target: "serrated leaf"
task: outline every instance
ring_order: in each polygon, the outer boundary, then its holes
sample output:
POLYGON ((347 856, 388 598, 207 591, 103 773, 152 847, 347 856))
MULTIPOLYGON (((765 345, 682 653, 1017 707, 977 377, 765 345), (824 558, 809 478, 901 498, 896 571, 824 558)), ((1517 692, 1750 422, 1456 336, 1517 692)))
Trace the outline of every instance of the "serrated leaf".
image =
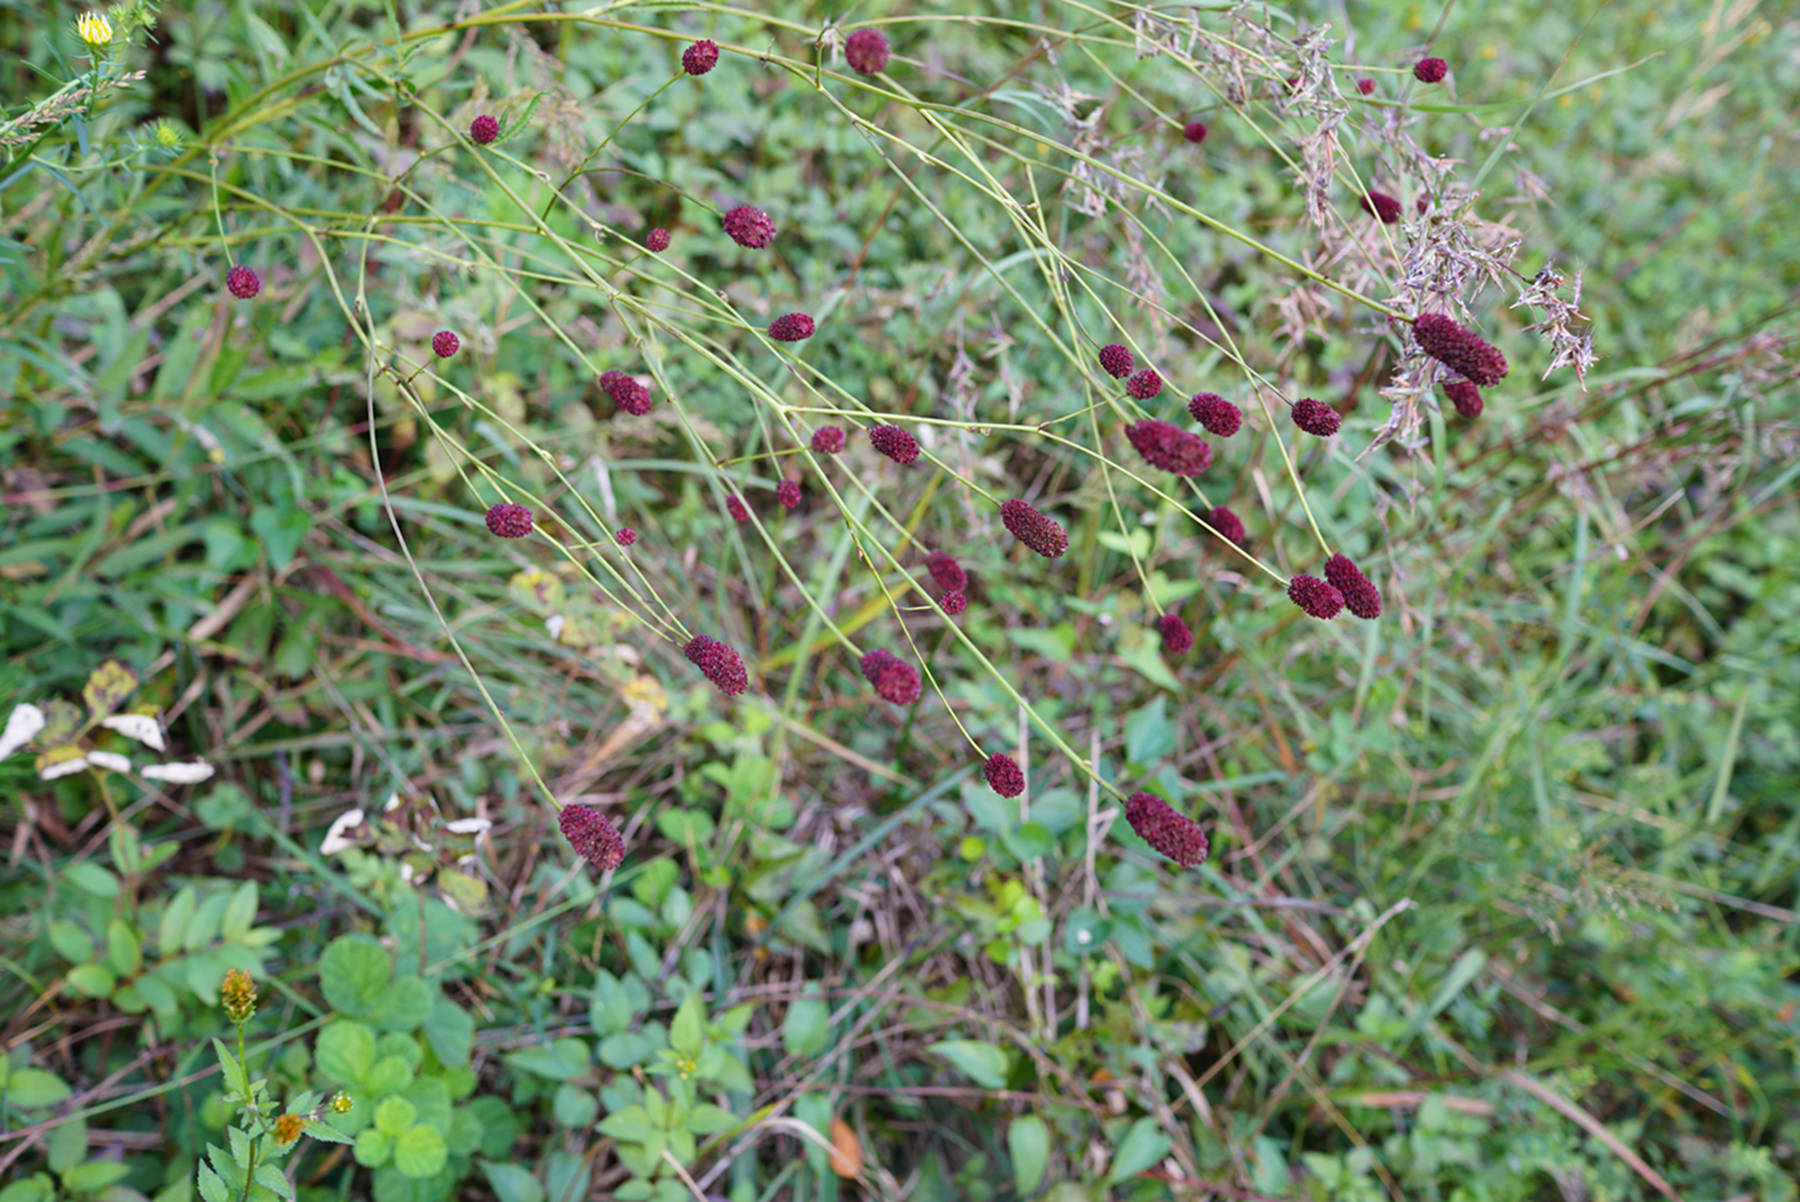
POLYGON ((320 1032, 315 1047, 316 1064, 320 1072, 337 1083, 348 1086, 361 1083, 375 1062, 375 1041, 373 1033, 366 1025, 349 1020, 339 1019, 330 1023, 320 1032))
POLYGON ((243 1066, 219 1037, 213 1037, 212 1041, 225 1083, 229 1092, 241 1098, 247 1096, 249 1092, 248 1080, 243 1066))
POLYGON ((387 990, 393 971, 390 956, 375 939, 362 935, 345 935, 333 941, 320 958, 321 987, 329 1004, 341 1014, 356 1018, 369 1017, 379 1007, 387 990))
POLYGON ((701 1048, 704 1011, 697 993, 690 993, 679 1006, 670 1028, 670 1047, 675 1051, 689 1057, 696 1055, 701 1048))
POLYGON ((545 1194, 543 1187, 529 1171, 516 1165, 486 1160, 482 1160, 479 1165, 493 1189, 498 1202, 544 1202, 545 1194))
POLYGON ((393 1153, 394 1164, 404 1175, 417 1179, 431 1176, 442 1170, 447 1158, 447 1147, 441 1134, 434 1128, 420 1124, 403 1131, 395 1141, 393 1153))
POLYGON ((204 1202, 231 1202, 230 1196, 224 1183, 212 1168, 202 1163, 197 1170, 197 1183, 200 1194, 204 1202))
POLYGON ((790 1004, 783 1023, 782 1037, 784 1049, 792 1056, 813 1056, 824 1049, 829 1031, 829 1009, 824 1001, 812 998, 800 998, 790 1004))
POLYGON ((22 1109, 38 1109, 54 1105, 66 1099, 71 1093, 70 1087, 54 1074, 32 1066, 13 1070, 6 1081, 7 1103, 22 1109))

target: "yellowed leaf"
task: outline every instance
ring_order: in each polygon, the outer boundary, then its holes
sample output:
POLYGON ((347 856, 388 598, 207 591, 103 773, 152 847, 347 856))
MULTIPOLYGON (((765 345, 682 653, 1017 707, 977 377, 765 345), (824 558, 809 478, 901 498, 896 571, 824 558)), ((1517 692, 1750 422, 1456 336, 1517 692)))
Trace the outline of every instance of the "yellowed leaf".
POLYGON ((830 1159, 830 1168, 841 1177, 848 1178, 857 1177, 863 1166, 863 1155, 857 1135, 847 1122, 840 1118, 833 1118, 830 1129, 831 1141, 833 1149, 830 1159))

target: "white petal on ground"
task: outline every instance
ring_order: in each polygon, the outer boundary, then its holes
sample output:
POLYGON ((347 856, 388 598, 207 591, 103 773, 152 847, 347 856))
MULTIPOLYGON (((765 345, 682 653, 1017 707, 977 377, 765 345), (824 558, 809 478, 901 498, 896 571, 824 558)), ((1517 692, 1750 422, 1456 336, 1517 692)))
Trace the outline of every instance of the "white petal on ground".
POLYGON ((123 755, 115 753, 100 751, 88 752, 87 760, 93 766, 119 772, 128 772, 132 769, 129 759, 123 755))
POLYGON ((165 751, 166 744, 160 723, 154 715, 129 713, 112 715, 102 720, 102 726, 118 732, 157 751, 165 751))
POLYGON ((491 828, 492 824, 491 820, 479 817, 472 817, 452 821, 445 824, 445 828, 448 832, 456 834, 481 834, 491 828))
POLYGON ((47 781, 54 780, 81 770, 88 766, 88 759, 84 755, 73 759, 60 761, 43 768, 40 772, 40 778, 47 781))
POLYGON ((141 773, 144 778, 178 784, 196 783, 210 778, 216 772, 213 766, 203 761, 191 761, 146 766, 141 773))
POLYGON ((365 812, 359 808, 347 811, 334 820, 319 850, 319 855, 331 855, 339 853, 356 844, 344 832, 361 825, 365 820, 365 812))
POLYGON ((13 710, 0 737, 0 760, 11 755, 26 745, 47 724, 42 709, 30 704, 20 704, 13 710))

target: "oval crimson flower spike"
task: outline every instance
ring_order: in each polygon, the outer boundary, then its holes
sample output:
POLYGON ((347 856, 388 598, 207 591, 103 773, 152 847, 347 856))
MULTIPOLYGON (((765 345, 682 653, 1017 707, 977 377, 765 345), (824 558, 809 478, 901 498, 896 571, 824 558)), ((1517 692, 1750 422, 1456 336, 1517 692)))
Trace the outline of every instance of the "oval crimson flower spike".
POLYGON ((892 425, 878 425, 869 430, 869 440, 876 450, 901 465, 909 465, 919 457, 920 449, 916 439, 900 427, 892 425))
POLYGON ((1292 407, 1291 416, 1296 426, 1306 432, 1319 437, 1329 437, 1337 433, 1341 425, 1341 420, 1336 412, 1327 405, 1312 398, 1304 398, 1292 407))
POLYGON ((586 805, 572 804, 563 807, 558 818, 560 832, 578 854, 601 871, 608 871, 618 868, 624 857, 624 844, 621 836, 614 826, 598 811, 586 805))
POLYGON ((435 354, 441 358, 449 358, 457 352, 460 346, 460 340, 456 334, 447 330, 436 332, 432 340, 432 346, 435 354))
POLYGON ((682 57, 683 71, 692 76, 701 76, 711 71, 718 61, 719 53, 716 43, 708 39, 702 39, 694 42, 684 50, 682 57))
POLYGON ((1147 400, 1153 398, 1161 391, 1163 384, 1161 377, 1154 369, 1144 368, 1133 374, 1127 381, 1127 391, 1133 397, 1140 400, 1147 400))
POLYGON ((1000 507, 1002 520, 1007 530, 1020 542, 1041 556, 1048 558, 1060 557, 1067 551, 1068 536, 1061 526, 1023 500, 1014 499, 1006 502, 1000 507))
POLYGON ((1221 535, 1241 547, 1247 547, 1247 532, 1241 520, 1228 508, 1222 505, 1212 508, 1207 517, 1208 524, 1221 535))
POLYGON ((1134 358, 1128 349, 1118 344, 1109 344, 1102 347, 1098 353, 1098 359, 1102 369, 1115 378, 1122 379, 1131 374, 1134 364, 1134 358))
POLYGON ((998 752, 989 756, 984 765, 984 776, 990 788, 1004 798, 1018 797, 1024 790, 1025 780, 1021 767, 1013 757, 998 752))
POLYGON ((778 502, 784 509, 793 510, 799 505, 802 498, 802 491, 799 482, 791 478, 784 478, 777 484, 776 495, 778 502))
POLYGON ((1125 431, 1130 442, 1144 460, 1153 467, 1185 477, 1197 476, 1212 463, 1211 447, 1195 435, 1169 423, 1150 419, 1126 425, 1125 431))
POLYGON ((770 337, 777 341, 788 342, 800 341, 811 337, 815 331, 814 320, 806 313, 791 313, 776 318, 769 328, 770 337))
POLYGON ((513 539, 524 537, 530 534, 533 528, 533 515, 531 510, 521 505, 510 503, 499 503, 490 507, 485 513, 485 522, 489 530, 498 537, 513 539))
POLYGON ((1192 632, 1183 619, 1173 612, 1163 614, 1157 623, 1162 637, 1163 648, 1166 654, 1177 655, 1186 653, 1193 645, 1192 632))
POLYGON ((645 246, 649 251, 657 253, 667 250, 671 243, 670 233, 666 228, 658 227, 650 230, 645 239, 645 246))
POLYGON ((724 214, 721 223, 723 230, 739 245, 752 249, 761 249, 771 244, 776 234, 776 228, 766 213, 750 205, 741 205, 724 214))
POLYGON ((622 527, 615 534, 615 542, 621 547, 629 547, 636 541, 638 536, 634 528, 622 527))
POLYGON ((235 298, 242 299, 251 299, 257 295, 261 286, 260 278, 254 270, 246 266, 236 265, 229 269, 226 280, 228 289, 235 298))
POLYGON ((954 590, 944 594, 940 601, 940 605, 944 613, 950 616, 960 615, 966 608, 967 603, 966 596, 963 592, 954 590))
POLYGON ((1448 72, 1448 64, 1443 58, 1427 57, 1419 60, 1414 66, 1413 71, 1415 78, 1424 83, 1433 84, 1443 81, 1448 72))
POLYGON ((470 129, 470 139, 480 145, 490 144, 497 138, 500 129, 498 121, 491 115, 484 114, 478 116, 472 121, 470 129))
POLYGON ((1359 203, 1364 210, 1375 216, 1384 224, 1393 224, 1398 221, 1402 207, 1399 200, 1387 194, 1371 190, 1365 193, 1359 203))
POLYGON ((707 679, 728 696, 742 693, 747 687, 747 675, 742 659, 734 649, 720 641, 700 634, 691 639, 684 647, 684 655, 700 669, 707 679))
POLYGON ((1457 413, 1465 419, 1473 420, 1479 417, 1484 409, 1484 402, 1479 389, 1476 385, 1465 381, 1447 382, 1443 386, 1444 393, 1451 401, 1457 413))
POLYGON ((1341 594, 1345 606, 1355 617, 1365 620, 1374 620, 1380 616, 1381 602, 1379 591, 1360 569, 1347 557, 1338 552, 1329 558, 1324 567, 1326 581, 1341 594))
POLYGON ((864 28, 851 33, 845 43, 846 60, 853 69, 864 75, 875 75, 884 70, 890 60, 890 45, 888 40, 879 30, 864 28))
POLYGON ((1202 393, 1192 397, 1188 406, 1190 415, 1212 434, 1222 438, 1231 436, 1241 428, 1242 414, 1238 407, 1216 394, 1202 393))
POLYGON ((810 446, 815 453, 836 454, 843 449, 846 439, 844 429, 834 425, 827 425, 819 428, 812 436, 810 446))
POLYGON ((1204 142, 1208 132, 1208 128, 1203 122, 1195 121, 1186 124, 1183 128, 1183 133, 1186 140, 1191 143, 1198 144, 1204 142))
POLYGON ((1195 822, 1176 811, 1160 798, 1144 792, 1134 792, 1126 803, 1126 821, 1136 833, 1157 852, 1184 867, 1195 867, 1206 860, 1209 850, 1209 842, 1205 833, 1195 822))
POLYGON ((1328 620, 1336 617, 1343 607, 1344 599, 1338 589, 1326 581, 1306 574, 1294 576, 1288 587, 1287 592, 1290 599, 1311 617, 1328 620))
POLYGON ((1478 386, 1489 387, 1499 384, 1510 369, 1502 351, 1444 314, 1423 314, 1413 320, 1413 332, 1422 351, 1478 386))
POLYGON ((968 583, 967 574, 957 561, 948 554, 940 550, 935 550, 926 555, 925 566, 935 581, 945 592, 956 592, 966 590, 968 583))

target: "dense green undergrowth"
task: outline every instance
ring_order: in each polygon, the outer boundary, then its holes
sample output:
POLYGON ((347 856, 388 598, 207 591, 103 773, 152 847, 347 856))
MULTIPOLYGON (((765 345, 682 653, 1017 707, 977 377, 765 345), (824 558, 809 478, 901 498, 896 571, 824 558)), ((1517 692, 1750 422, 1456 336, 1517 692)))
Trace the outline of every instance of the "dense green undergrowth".
POLYGON ((1787 227, 1797 30, 1754 6, 1361 7, 1194 16, 1222 42, 1145 46, 1189 12, 1057 3, 762 14, 718 6, 388 6, 336 0, 284 9, 212 3, 114 13, 110 72, 143 71, 82 112, 93 69, 72 23, 10 10, 0 243, 0 706, 37 705, 47 730, 0 764, 0 1199, 818 1198, 1793 1199, 1800 1168, 1800 667, 1795 356, 1800 246, 1787 227), (1407 183, 1401 133, 1446 165, 1439 210, 1517 234, 1519 272, 1581 270, 1597 361, 1581 386, 1511 304, 1522 282, 1457 292, 1514 365, 1476 423, 1434 409, 1378 447, 1403 342, 1379 312, 1309 280, 1317 272, 1379 306, 1399 303, 1403 236, 1356 209, 1360 187, 1407 183), (1171 380, 1152 412, 1174 422, 1202 385, 1239 398, 1247 417, 1200 485, 1246 520, 1259 567, 1195 527, 1195 497, 1134 458, 1090 349, 1121 337, 1171 380), (1319 567, 1323 546, 1351 553, 1384 588, 1380 622, 1314 624, 1283 598, 1280 578, 1319 567), (1119 816, 1121 795, 1146 788, 1202 822, 1213 850, 1193 871, 1157 857, 1119 816), (796 451, 815 425, 890 414, 918 434, 930 458, 903 470, 856 442, 837 460, 796 451), (1295 179, 1327 95, 1347 97, 1327 222, 1314 227, 1295 179), (558 837, 556 802, 600 807, 624 833, 624 866, 597 874, 558 837), (1051 564, 1012 545, 989 501, 1027 493, 1068 528, 1070 552, 1051 564), (916 708, 873 698, 855 653, 890 646, 931 673, 916 708), (725 699, 679 653, 697 631, 738 647, 756 687, 725 699), (888 75, 860 77, 819 37, 830 15, 894 39, 888 75), (1336 404, 1345 430, 1328 444, 1296 437, 1254 382, 1336 404), (973 580, 954 624, 914 582, 927 547, 952 549, 973 580), (748 201, 776 217, 775 247, 751 254, 720 235, 718 210, 748 201), (1272 51, 1329 19, 1331 89, 1272 51), (629 418, 594 379, 606 367, 650 381, 659 407, 629 418), (977 751, 1017 754, 1031 781, 1021 801, 988 790, 977 751), (495 540, 482 511, 502 497, 535 505, 533 540, 495 540), (820 328, 799 350, 760 338, 772 317, 805 309, 820 328), (679 74, 680 47, 704 35, 725 49, 706 77, 679 74), (1419 88, 1407 67, 1426 47, 1453 62, 1449 87, 1419 88), (261 996, 241 1025, 219 1003, 234 968, 261 996), (1196 649, 1166 654, 1151 622, 1183 614, 1196 649), (439 328, 460 333, 458 354, 408 378, 439 328), (226 293, 232 261, 261 273, 253 301, 226 293), (806 489, 791 512, 772 499, 790 466, 806 489), (465 137, 481 112, 502 118, 492 147, 465 137), (203 781, 141 770, 205 763, 203 781))

